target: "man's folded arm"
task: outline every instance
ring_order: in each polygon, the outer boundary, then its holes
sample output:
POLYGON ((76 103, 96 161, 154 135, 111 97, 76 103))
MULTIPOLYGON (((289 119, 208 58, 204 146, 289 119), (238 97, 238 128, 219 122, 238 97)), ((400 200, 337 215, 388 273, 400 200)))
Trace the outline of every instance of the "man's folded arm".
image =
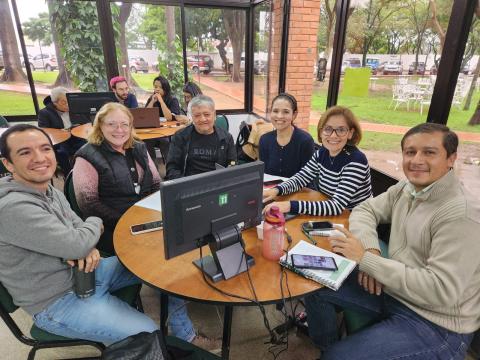
POLYGON ((82 224, 74 226, 67 217, 62 221, 54 214, 41 207, 32 200, 27 202, 13 202, 2 208, 2 220, 0 224, 3 240, 13 245, 33 251, 66 259, 76 259, 86 257, 98 241, 101 233, 102 219, 95 217, 90 217, 82 224), (20 217, 23 225, 18 224, 20 217))

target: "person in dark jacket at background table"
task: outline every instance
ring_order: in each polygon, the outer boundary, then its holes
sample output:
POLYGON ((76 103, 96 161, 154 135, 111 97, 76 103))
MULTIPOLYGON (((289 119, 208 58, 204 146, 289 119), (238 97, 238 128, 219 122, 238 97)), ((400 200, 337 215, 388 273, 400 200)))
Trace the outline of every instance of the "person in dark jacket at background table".
POLYGON ((214 101, 209 97, 205 95, 198 95, 189 102, 188 109, 188 115, 194 123, 179 131, 173 136, 167 161, 166 170, 166 179, 173 179, 215 170, 218 165, 225 167, 236 163, 236 151, 232 135, 226 131, 214 125, 216 114, 214 101))
MULTIPOLYGON (((63 87, 56 87, 51 90, 51 95, 46 97, 43 102, 46 107, 38 112, 38 126, 42 128, 70 129, 73 126, 90 122, 89 116, 80 116, 74 121, 70 118, 68 102, 66 97, 67 89, 63 87)), ((72 136, 67 141, 57 144, 54 148, 57 161, 65 176, 69 173, 71 169, 70 157, 73 156, 78 149, 85 144, 85 140, 72 136)))
POLYGON ((109 83, 112 90, 113 91, 118 102, 124 105, 128 108, 138 108, 138 102, 135 95, 129 92, 129 86, 125 77, 121 76, 116 76, 111 79, 109 83))

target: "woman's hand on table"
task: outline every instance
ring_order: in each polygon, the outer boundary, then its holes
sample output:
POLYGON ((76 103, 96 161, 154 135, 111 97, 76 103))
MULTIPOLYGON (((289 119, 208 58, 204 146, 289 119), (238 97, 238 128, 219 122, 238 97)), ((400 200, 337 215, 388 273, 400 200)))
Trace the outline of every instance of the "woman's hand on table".
POLYGON ((279 192, 280 191, 276 188, 271 188, 269 189, 265 189, 263 192, 263 203, 267 203, 274 200, 275 197, 278 196, 279 192))
POLYGON ((282 213, 286 213, 290 212, 291 206, 290 201, 284 201, 280 202, 274 202, 264 207, 263 213, 267 213, 273 206, 277 206, 282 213))

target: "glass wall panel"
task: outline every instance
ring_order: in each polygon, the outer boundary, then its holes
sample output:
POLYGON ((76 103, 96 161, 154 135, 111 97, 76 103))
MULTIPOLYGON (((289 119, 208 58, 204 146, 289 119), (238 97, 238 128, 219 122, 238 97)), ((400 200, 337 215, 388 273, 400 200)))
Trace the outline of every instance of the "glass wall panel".
POLYGON ((184 82, 180 9, 179 7, 133 3, 111 3, 115 36, 119 74, 127 78, 131 90, 136 96, 140 107, 145 106, 149 97, 153 94, 153 81, 156 76, 161 75, 169 81, 172 93, 178 100, 182 100, 182 90, 184 82))
POLYGON ((320 20, 317 37, 317 61, 312 70, 313 91, 312 96, 310 122, 309 130, 314 139, 317 139, 317 133, 316 128, 321 115, 325 110, 326 106, 330 71, 332 56, 336 18, 335 9, 336 0, 326 0, 321 2, 320 11, 320 20))
MULTIPOLYGON (((0 1, 0 115, 28 115, 35 114, 34 106, 24 66, 24 61, 16 28, 14 15, 12 10, 10 1, 0 1)), ((19 9, 20 16, 22 16, 21 10, 19 9)))
POLYGON ((253 87, 253 111, 259 115, 267 117, 267 109, 269 102, 269 92, 270 80, 268 76, 269 66, 269 60, 273 57, 271 52, 273 45, 273 28, 274 22, 279 20, 273 16, 275 16, 273 9, 273 1, 269 0, 254 7, 254 64, 253 87))
POLYGON ((453 0, 430 2, 425 0, 392 1, 388 3, 378 0, 352 1, 347 25, 346 42, 342 65, 342 74, 338 104, 350 107, 361 120, 365 135, 360 147, 367 151, 371 165, 397 177, 402 177, 400 146, 401 136, 407 128, 426 121, 445 35, 450 17, 453 0))
POLYGON ((79 1, 66 4, 59 2, 49 2, 22 0, 16 0, 18 8, 31 69, 40 109, 44 107, 43 100, 49 95, 52 87, 62 86, 72 91, 104 91, 108 89, 106 79, 102 43, 99 28, 99 22, 95 1, 79 1))
POLYGON ((246 11, 241 9, 199 8, 185 7, 187 46, 187 63, 190 81, 197 83, 205 94, 210 96, 214 99, 217 109, 244 109, 245 46, 246 18, 246 11))
POLYGON ((480 194, 480 86, 480 18, 474 17, 470 31, 461 67, 447 124, 450 128, 456 131, 460 138, 460 144, 455 169, 464 184, 475 194, 480 194))

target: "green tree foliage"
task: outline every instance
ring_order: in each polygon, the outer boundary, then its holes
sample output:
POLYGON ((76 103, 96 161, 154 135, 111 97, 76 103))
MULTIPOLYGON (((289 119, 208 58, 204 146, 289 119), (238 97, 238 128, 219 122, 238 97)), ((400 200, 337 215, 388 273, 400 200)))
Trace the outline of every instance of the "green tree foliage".
POLYGON ((35 41, 39 41, 41 45, 47 46, 52 43, 51 29, 50 25, 49 14, 45 12, 41 12, 36 18, 31 18, 27 21, 22 24, 24 33, 30 40, 35 41))
POLYGON ((80 90, 89 92, 97 90, 97 83, 101 87, 107 88, 107 82, 105 76, 104 60, 101 42, 96 6, 94 2, 68 0, 67 2, 56 0, 53 5, 55 24, 58 31, 62 52, 66 61, 66 67, 73 80, 80 90))
POLYGON ((152 47, 160 50, 165 49, 164 46, 166 46, 166 28, 165 7, 156 5, 147 5, 145 9, 144 16, 137 29, 138 33, 144 38, 146 42, 150 43, 152 47))

